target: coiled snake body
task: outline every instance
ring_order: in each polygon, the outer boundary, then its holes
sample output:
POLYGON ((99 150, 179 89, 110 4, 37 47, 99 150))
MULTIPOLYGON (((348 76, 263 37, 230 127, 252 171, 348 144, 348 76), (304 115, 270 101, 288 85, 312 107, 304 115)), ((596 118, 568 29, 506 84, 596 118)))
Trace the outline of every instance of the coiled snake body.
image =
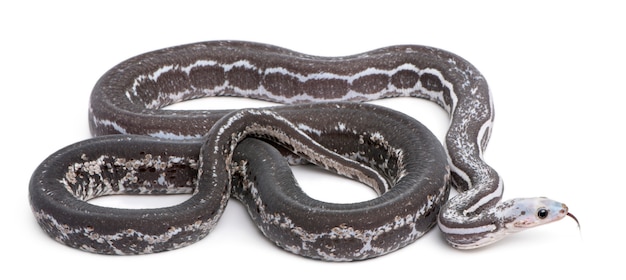
POLYGON ((568 214, 564 204, 543 198, 516 199, 502 202, 502 179, 483 159, 482 154, 487 144, 493 121, 493 106, 486 81, 470 63, 451 53, 423 46, 392 46, 357 55, 333 58, 309 56, 273 46, 246 42, 219 41, 191 44, 151 52, 130 59, 114 67, 99 80, 92 93, 89 111, 90 128, 94 135, 126 134, 96 137, 64 148, 44 161, 32 176, 30 190, 31 204, 37 220, 47 233, 60 242, 83 250, 107 254, 138 254, 170 250, 188 245, 206 236, 216 223, 232 193, 243 202, 263 233, 286 250, 305 256, 327 260, 355 260, 380 256, 405 246, 420 237, 437 222, 449 244, 458 248, 475 248, 495 242, 508 233, 560 219, 568 214), (348 204, 323 203, 306 196, 297 186, 283 157, 273 145, 318 165, 371 186, 381 196, 370 201, 348 204), (434 101, 449 113, 451 120, 444 149, 427 129, 407 116, 378 106, 346 101, 364 101, 396 96, 411 96, 434 101), (180 205, 156 209, 113 209, 85 203, 90 199, 104 194, 192 193, 191 198, 180 205), (172 111, 159 108, 184 100, 219 95, 247 97, 294 105, 234 111, 172 111), (460 193, 447 201, 450 180, 460 193))

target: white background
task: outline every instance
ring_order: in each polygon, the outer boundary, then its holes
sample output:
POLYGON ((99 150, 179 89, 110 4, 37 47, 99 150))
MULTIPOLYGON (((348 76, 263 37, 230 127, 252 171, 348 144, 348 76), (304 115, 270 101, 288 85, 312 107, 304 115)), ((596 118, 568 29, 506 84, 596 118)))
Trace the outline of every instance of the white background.
MULTIPOLYGON (((105 1, 21 1, 17 4, 0 3, 0 71, 2 146, 0 201, 0 235, 3 275, 19 275, 23 278, 53 279, 57 278, 132 279, 198 278, 258 276, 276 278, 383 277, 387 279, 453 276, 489 279, 517 279, 605 275, 601 279, 624 277, 619 267, 624 249, 624 148, 622 136, 624 117, 626 58, 624 7, 607 1, 525 1, 510 5, 508 1, 353 1, 264 1, 171 1, 105 1), (187 248, 159 254, 128 257, 114 257, 85 253, 56 243, 41 231, 30 211, 27 197, 30 174, 43 159, 62 147, 90 137, 87 121, 88 99, 93 85, 107 69, 134 55, 164 47, 221 38, 269 43, 309 54, 332 56, 353 54, 395 44, 423 44, 449 50, 471 61, 488 79, 495 99, 496 121, 486 159, 502 175, 506 183, 505 198, 545 196, 565 202, 582 223, 582 235, 571 219, 517 234, 491 247, 469 252, 454 250, 444 243, 437 228, 407 248, 380 258, 356 263, 326 263, 295 256, 272 245, 257 230, 239 203, 233 200, 217 227, 207 238, 187 248)), ((440 138, 445 133, 446 115, 434 105, 417 100, 397 99, 381 102, 423 120, 440 138)), ((324 182, 299 169, 298 179, 315 198, 341 201, 354 199, 331 188, 317 189, 318 185, 341 187, 335 177, 324 176, 324 182)), ((212 98, 195 106, 234 107, 260 104, 212 98)), ((372 193, 360 185, 347 189, 369 197, 372 193)))

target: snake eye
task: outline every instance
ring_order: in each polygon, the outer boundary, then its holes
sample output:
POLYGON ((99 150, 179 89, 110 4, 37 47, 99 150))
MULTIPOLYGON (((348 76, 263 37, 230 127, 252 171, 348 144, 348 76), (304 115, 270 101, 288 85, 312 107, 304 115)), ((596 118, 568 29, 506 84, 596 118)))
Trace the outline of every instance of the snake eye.
POLYGON ((549 210, 548 212, 548 210, 544 208, 540 208, 537 212, 537 217, 541 219, 544 219, 548 217, 549 210))

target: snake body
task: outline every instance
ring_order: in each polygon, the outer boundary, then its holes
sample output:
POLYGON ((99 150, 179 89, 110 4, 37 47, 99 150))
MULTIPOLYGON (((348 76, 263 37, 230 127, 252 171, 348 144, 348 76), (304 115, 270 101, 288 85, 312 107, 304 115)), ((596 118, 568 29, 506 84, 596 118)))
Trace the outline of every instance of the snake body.
POLYGON ((205 236, 214 227, 231 194, 243 201, 263 233, 286 250, 309 257, 327 260, 355 260, 379 256, 401 248, 419 238, 437 222, 449 244, 462 249, 480 247, 494 242, 511 232, 557 220, 568 214, 565 204, 542 198, 532 198, 501 201, 503 186, 501 178, 482 158, 493 124, 493 105, 485 78, 469 62, 449 52, 424 46, 395 46, 346 57, 315 57, 268 45, 245 42, 219 41, 190 44, 154 51, 124 61, 103 75, 92 91, 89 118, 92 135, 133 134, 121 136, 102 136, 69 146, 47 159, 35 172, 31 181, 31 205, 40 225, 54 238, 73 247, 105 254, 133 254, 163 251, 188 245, 205 236), (368 185, 381 195, 377 199, 355 204, 323 203, 310 198, 299 189, 280 153, 266 141, 320 166, 368 185), (444 149, 426 128, 416 121, 402 114, 376 106, 346 101, 364 101, 397 96, 424 98, 435 102, 447 111, 451 118, 444 149), (179 205, 168 208, 135 210, 98 207, 84 202, 90 198, 113 193, 177 193, 193 193, 192 198, 179 205), (293 105, 264 109, 249 109, 238 111, 176 111, 159 109, 174 103, 195 98, 220 95, 246 97, 293 105), (460 193, 446 202, 450 180, 460 193))

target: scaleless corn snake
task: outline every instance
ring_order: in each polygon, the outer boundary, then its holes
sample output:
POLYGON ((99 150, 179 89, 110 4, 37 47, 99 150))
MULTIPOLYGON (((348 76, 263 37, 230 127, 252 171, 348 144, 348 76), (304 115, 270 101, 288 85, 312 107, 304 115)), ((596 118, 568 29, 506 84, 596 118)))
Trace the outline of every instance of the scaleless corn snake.
POLYGON ((281 247, 291 252, 316 259, 343 261, 365 259, 387 254, 415 241, 437 223, 449 244, 465 250, 490 244, 513 232, 558 220, 569 214, 565 204, 544 198, 527 198, 502 201, 503 183, 497 172, 483 161, 483 153, 490 135, 494 113, 489 89, 485 80, 476 68, 457 55, 435 48, 409 45, 388 47, 352 56, 336 57, 316 57, 265 44, 231 41, 216 41, 185 45, 149 52, 124 61, 104 74, 93 89, 89 111, 90 130, 95 137, 69 146, 50 156, 34 171, 30 186, 31 206, 40 226, 57 241, 82 250, 105 254, 139 254, 165 251, 192 244, 207 235, 215 226, 231 195, 242 201, 264 235, 281 247), (381 196, 369 201, 345 204, 325 203, 309 197, 298 187, 284 156, 294 161, 302 159, 372 187, 381 196), (444 147, 422 124, 404 114, 378 106, 355 102, 410 95, 431 100, 446 110, 451 118, 444 147), (154 209, 116 209, 88 204, 88 199, 111 194, 165 194, 190 192, 192 197, 179 205, 154 209), (238 96, 289 104, 270 108, 231 111, 161 110, 165 105, 206 96, 238 96), (448 200, 450 183, 460 194, 448 200))

